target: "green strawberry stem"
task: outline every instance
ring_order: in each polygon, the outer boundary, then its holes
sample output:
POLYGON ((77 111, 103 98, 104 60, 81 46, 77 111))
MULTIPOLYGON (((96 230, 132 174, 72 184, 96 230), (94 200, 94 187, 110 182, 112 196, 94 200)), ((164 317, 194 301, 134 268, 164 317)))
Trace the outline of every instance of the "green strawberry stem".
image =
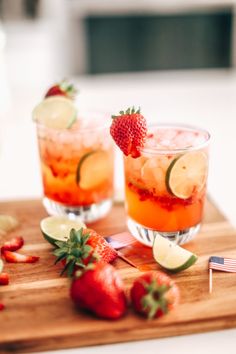
POLYGON ((120 115, 114 115, 112 115, 112 119, 118 118, 121 115, 126 115, 136 114, 140 114, 141 113, 141 109, 140 107, 136 110, 134 106, 131 109, 130 107, 125 111, 120 111, 119 113, 120 115))
POLYGON ((165 296, 165 295, 169 290, 171 287, 164 284, 162 285, 157 284, 155 280, 154 280, 149 284, 148 285, 145 281, 143 284, 147 293, 141 300, 143 308, 148 314, 148 318, 151 319, 155 317, 156 312, 160 309, 163 313, 167 313, 168 311, 168 301, 165 296))
POLYGON ((61 273, 61 276, 67 270, 67 275, 71 277, 73 273, 76 266, 83 269, 86 266, 84 262, 87 257, 88 263, 92 263, 97 260, 98 257, 93 250, 91 246, 87 244, 88 238, 89 240, 90 235, 89 233, 83 234, 83 228, 76 230, 72 228, 70 232, 69 239, 66 241, 59 241, 55 242, 56 248, 53 253, 57 258, 55 264, 61 261, 65 260, 66 262, 65 266, 61 273))

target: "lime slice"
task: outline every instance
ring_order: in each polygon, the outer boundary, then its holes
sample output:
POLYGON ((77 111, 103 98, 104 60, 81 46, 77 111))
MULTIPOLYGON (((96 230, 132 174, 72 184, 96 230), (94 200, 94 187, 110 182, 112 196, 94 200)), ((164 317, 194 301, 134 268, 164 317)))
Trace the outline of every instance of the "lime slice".
POLYGON ((61 96, 54 96, 45 99, 34 108, 33 113, 33 120, 46 126, 50 128, 63 129, 70 128, 76 120, 77 116, 77 112, 76 108, 71 100, 65 97, 61 96))
POLYGON ((72 220, 66 217, 52 216, 43 219, 40 223, 41 232, 47 241, 54 245, 55 241, 65 241, 69 238, 70 230, 73 228, 77 230, 78 230, 82 227, 85 228, 86 226, 80 219, 72 220))
POLYGON ((109 157, 107 152, 99 150, 95 151, 91 151, 85 154, 80 160, 78 165, 77 170, 76 180, 81 189, 87 190, 92 189, 96 187, 102 183, 107 180, 108 177, 111 173, 111 169, 110 164, 108 158, 109 157))
POLYGON ((194 192, 199 192, 204 186, 206 181, 207 175, 207 156, 202 152, 190 152, 183 155, 173 160, 168 169, 166 175, 166 186, 169 192, 177 197, 182 199, 186 199, 192 196, 194 192))
POLYGON ((2 272, 4 265, 2 259, 0 259, 0 274, 2 272))
POLYGON ((154 258, 159 265, 165 269, 172 272, 178 272, 186 269, 193 265, 197 260, 197 256, 189 251, 177 245, 165 238, 157 234, 154 241, 153 248, 153 254, 154 258))

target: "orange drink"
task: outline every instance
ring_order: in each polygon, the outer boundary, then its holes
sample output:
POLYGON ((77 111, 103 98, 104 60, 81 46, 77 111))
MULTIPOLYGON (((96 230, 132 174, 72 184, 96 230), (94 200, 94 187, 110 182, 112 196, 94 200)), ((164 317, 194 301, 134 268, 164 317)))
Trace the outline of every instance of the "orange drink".
POLYGON ((187 242, 198 232, 202 218, 204 202, 206 193, 206 188, 208 169, 208 151, 209 135, 206 131, 190 127, 180 126, 167 126, 158 125, 149 128, 145 144, 140 150, 140 155, 137 159, 130 156, 124 156, 126 208, 128 216, 128 226, 131 232, 138 240, 147 245, 152 245, 155 234, 158 233, 175 241, 180 244, 187 242))
POLYGON ((39 123, 37 125, 37 130, 44 194, 44 204, 49 214, 54 215, 61 215, 65 214, 72 217, 80 216, 84 222, 92 222, 101 218, 110 210, 112 202, 113 190, 113 146, 108 127, 102 114, 93 112, 85 112, 74 122, 72 126, 66 129, 58 129, 39 123))

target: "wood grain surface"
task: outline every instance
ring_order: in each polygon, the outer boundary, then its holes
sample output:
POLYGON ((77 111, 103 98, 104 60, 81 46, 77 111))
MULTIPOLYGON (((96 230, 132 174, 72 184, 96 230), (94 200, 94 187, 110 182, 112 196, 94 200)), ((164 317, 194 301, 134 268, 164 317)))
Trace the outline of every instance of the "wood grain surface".
MULTIPOLYGON (((148 321, 138 316, 130 309, 125 317, 117 321, 110 321, 98 319, 87 314, 76 310, 69 297, 69 280, 59 276, 60 270, 60 265, 54 266, 54 258, 51 246, 43 239, 39 227, 39 222, 46 214, 39 200, 0 203, 0 214, 4 213, 16 216, 20 223, 19 228, 7 236, 22 235, 26 241, 22 253, 40 256, 40 261, 35 264, 5 264, 5 269, 10 275, 10 285, 0 287, 0 302, 4 302, 6 309, 0 313, 0 353, 29 352, 122 342, 180 335, 236 327, 236 274, 213 271, 213 294, 208 294, 208 260, 211 255, 227 256, 236 258, 236 232, 226 219, 211 202, 207 201, 203 227, 197 237, 185 247, 199 255, 198 262, 192 267, 178 274, 172 276, 180 287, 181 295, 181 302, 175 311, 160 319, 148 321)), ((118 258, 114 263, 125 283, 127 294, 134 279, 143 271, 158 270, 158 265, 153 261, 151 249, 136 243, 121 250, 123 254, 129 258, 138 266, 137 270, 118 258)), ((90 226, 105 236, 126 230, 124 208, 121 204, 114 206, 112 212, 104 219, 90 226)))

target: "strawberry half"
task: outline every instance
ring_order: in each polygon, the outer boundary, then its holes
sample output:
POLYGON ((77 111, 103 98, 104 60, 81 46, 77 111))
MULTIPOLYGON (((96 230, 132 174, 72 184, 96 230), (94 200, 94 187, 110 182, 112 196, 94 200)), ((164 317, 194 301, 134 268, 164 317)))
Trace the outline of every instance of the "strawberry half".
POLYGON ((134 106, 132 109, 128 108, 125 112, 120 110, 120 115, 116 116, 112 116, 113 120, 110 129, 110 133, 114 140, 118 146, 126 156, 130 155, 134 158, 140 157, 140 150, 144 145, 146 139, 147 131, 147 124, 145 118, 141 114, 140 109, 135 112, 134 106))
POLYGON ((4 304, 0 303, 0 311, 4 310, 5 307, 4 304))
POLYGON ((52 96, 58 96, 56 95, 64 96, 68 98, 73 100, 75 97, 77 93, 77 91, 73 85, 73 84, 68 83, 66 80, 64 80, 59 83, 57 83, 48 89, 48 90, 45 95, 45 98, 52 96))
POLYGON ((8 273, 0 273, 0 285, 8 285, 9 283, 9 277, 8 273))
POLYGON ((111 319, 115 320, 123 316, 127 308, 127 304, 122 281, 118 273, 112 265, 102 262, 87 266, 88 268, 79 273, 77 277, 73 279, 70 291, 70 294, 72 299, 78 308, 88 310, 93 313, 102 318, 111 319))
POLYGON ((179 290, 176 284, 172 281, 170 277, 165 274, 161 272, 156 272, 148 272, 142 275, 135 280, 132 286, 131 291, 131 297, 132 303, 136 311, 146 317, 151 318, 157 318, 162 316, 166 314, 171 310, 178 304, 179 300, 179 290))
POLYGON ((54 251, 54 255, 58 257, 57 258, 56 263, 63 260, 65 267, 62 273, 66 270, 68 275, 71 276, 74 272, 76 270, 81 267, 83 268, 89 263, 96 262, 99 260, 101 260, 108 263, 113 261, 117 257, 117 253, 109 244, 104 238, 95 231, 90 229, 84 229, 82 228, 78 230, 73 229, 70 231, 70 235, 68 241, 58 241, 55 243, 58 248, 54 251))
POLYGON ((19 249, 24 245, 24 241, 22 237, 18 236, 11 239, 11 240, 4 243, 1 249, 1 253, 2 253, 7 250, 10 251, 15 251, 19 249))
POLYGON ((3 253, 3 256, 7 262, 12 263, 34 263, 38 261, 39 259, 39 257, 37 256, 31 256, 25 255, 15 252, 13 252, 5 250, 3 253))

